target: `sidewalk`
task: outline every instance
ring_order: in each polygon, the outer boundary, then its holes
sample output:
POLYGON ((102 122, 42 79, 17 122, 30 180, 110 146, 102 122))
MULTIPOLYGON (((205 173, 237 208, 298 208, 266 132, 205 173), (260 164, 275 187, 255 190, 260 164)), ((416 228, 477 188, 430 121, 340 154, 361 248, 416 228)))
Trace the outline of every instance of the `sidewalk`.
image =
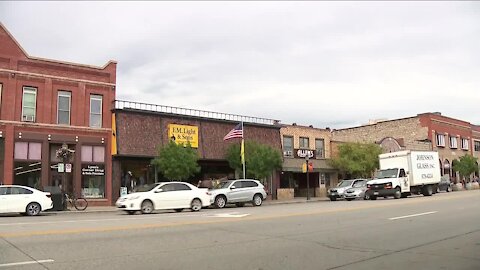
MULTIPOLYGON (((90 213, 111 212, 120 211, 114 206, 89 206, 86 210, 82 211, 79 211, 75 209, 63 211, 47 211, 47 213, 64 214, 88 213, 90 213)), ((301 198, 295 198, 291 200, 265 200, 262 205, 276 205, 285 204, 306 203, 324 201, 328 201, 330 200, 326 197, 313 197, 308 200, 304 197, 299 197, 301 198)))

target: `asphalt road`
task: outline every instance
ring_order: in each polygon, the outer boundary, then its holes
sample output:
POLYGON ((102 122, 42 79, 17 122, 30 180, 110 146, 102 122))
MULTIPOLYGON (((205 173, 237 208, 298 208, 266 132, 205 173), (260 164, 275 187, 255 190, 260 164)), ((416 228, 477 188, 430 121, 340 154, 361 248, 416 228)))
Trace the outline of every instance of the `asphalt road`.
POLYGON ((149 215, 138 215, 130 216, 120 212, 88 213, 50 213, 38 217, 0 216, 0 269, 229 269, 342 269, 436 269, 480 269, 480 191, 469 191, 437 194, 431 197, 422 196, 404 199, 380 199, 376 201, 329 202, 325 201, 295 204, 221 209, 205 209, 196 213, 186 211, 181 213, 161 212, 149 215))

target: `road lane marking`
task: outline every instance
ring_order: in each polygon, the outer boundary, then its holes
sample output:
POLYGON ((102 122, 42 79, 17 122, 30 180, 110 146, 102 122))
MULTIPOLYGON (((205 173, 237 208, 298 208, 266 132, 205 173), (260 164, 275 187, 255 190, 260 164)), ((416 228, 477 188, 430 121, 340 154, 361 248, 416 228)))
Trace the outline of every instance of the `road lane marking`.
POLYGON ((245 217, 251 215, 249 214, 230 213, 223 213, 221 214, 217 214, 209 216, 208 217, 226 218, 240 218, 245 217))
POLYGON ((55 261, 51 259, 47 259, 47 260, 28 261, 23 262, 11 263, 4 264, 0 264, 0 268, 3 267, 21 266, 22 265, 38 264, 47 263, 52 263, 55 261))
POLYGON ((432 214, 439 212, 437 211, 430 211, 432 212, 427 212, 415 214, 410 215, 402 216, 397 217, 389 218, 389 220, 395 220, 407 218, 420 216, 432 214))

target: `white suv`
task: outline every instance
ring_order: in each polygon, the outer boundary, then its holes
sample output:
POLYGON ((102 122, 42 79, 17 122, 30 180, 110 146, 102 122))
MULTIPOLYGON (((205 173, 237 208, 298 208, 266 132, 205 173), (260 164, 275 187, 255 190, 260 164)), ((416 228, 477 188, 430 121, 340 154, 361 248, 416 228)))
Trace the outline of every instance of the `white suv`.
POLYGON ((255 206, 260 206, 265 198, 267 196, 263 185, 259 181, 250 179, 239 179, 237 180, 231 180, 223 181, 215 187, 209 191, 211 196, 210 202, 218 208, 222 208, 225 207, 227 203, 235 203, 238 207, 244 206, 244 202, 251 202, 255 206))

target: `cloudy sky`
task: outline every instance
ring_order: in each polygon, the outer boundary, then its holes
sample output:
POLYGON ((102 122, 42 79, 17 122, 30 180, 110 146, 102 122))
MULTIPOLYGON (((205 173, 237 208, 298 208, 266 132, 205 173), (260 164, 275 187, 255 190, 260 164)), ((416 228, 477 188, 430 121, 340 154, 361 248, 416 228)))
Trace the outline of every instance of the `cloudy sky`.
POLYGON ((117 99, 127 100, 277 119, 282 122, 336 128, 360 125, 372 119, 391 119, 411 116, 425 112, 441 112, 445 115, 480 125, 480 2, 218 2, 2 2, 0 4, 0 19, 30 56, 34 56, 102 66, 111 59, 118 61, 117 82, 117 99))

